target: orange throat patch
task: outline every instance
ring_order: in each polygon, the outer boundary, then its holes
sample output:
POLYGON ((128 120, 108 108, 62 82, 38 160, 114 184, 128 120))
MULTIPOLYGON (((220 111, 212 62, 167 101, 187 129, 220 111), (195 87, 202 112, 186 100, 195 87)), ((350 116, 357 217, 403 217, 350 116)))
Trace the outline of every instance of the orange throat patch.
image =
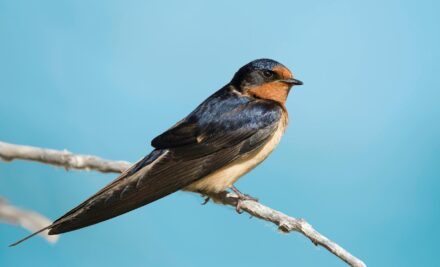
POLYGON ((248 94, 252 96, 257 98, 270 100, 278 102, 283 105, 285 104, 288 95, 290 90, 290 86, 282 82, 276 81, 272 82, 266 83, 265 84, 258 86, 250 87, 247 91, 248 94))

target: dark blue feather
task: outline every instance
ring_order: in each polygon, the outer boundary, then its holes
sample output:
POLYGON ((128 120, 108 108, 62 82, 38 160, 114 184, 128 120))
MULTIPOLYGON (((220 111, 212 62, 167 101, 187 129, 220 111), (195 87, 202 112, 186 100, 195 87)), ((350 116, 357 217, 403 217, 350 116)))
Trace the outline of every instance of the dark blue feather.
POLYGON ((257 131, 278 122, 282 114, 282 110, 280 106, 274 102, 258 100, 236 94, 231 87, 225 87, 214 94, 206 100, 184 119, 173 127, 157 137, 152 141, 152 145, 156 148, 173 148, 185 145, 196 143, 202 140, 207 143, 224 138, 228 140, 227 145, 232 145, 235 141, 238 142, 251 135, 257 131))

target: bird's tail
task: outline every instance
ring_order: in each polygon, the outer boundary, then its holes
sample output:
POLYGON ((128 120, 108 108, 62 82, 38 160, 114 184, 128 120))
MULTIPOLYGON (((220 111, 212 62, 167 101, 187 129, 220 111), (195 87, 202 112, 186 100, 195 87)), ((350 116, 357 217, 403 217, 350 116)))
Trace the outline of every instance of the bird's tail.
POLYGON ((133 194, 138 191, 133 190, 133 186, 125 186, 130 183, 130 177, 134 180, 142 178, 145 174, 145 172, 140 171, 143 167, 147 166, 163 154, 162 150, 159 151, 155 150, 125 171, 115 180, 91 197, 55 221, 51 224, 36 232, 10 245, 10 247, 15 246, 44 231, 49 230, 49 235, 59 234, 71 231, 97 223, 119 215, 126 212, 143 205, 144 195, 155 197, 155 194, 133 194), (124 194, 133 197, 137 198, 141 197, 141 200, 133 199, 130 201, 120 201, 124 194), (132 194, 127 194, 127 189, 131 189, 132 194))
POLYGON ((53 225, 53 224, 50 225, 45 227, 36 232, 32 233, 32 234, 27 236, 24 238, 9 245, 9 247, 13 247, 31 238, 36 235, 41 233, 46 230, 50 229, 53 225))

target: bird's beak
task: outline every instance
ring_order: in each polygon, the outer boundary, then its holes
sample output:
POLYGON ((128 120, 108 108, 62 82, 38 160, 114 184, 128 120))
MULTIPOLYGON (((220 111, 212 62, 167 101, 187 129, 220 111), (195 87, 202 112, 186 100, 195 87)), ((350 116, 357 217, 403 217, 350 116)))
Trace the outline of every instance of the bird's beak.
POLYGON ((292 85, 303 85, 303 82, 299 80, 291 78, 292 79, 288 79, 280 80, 279 81, 292 85))

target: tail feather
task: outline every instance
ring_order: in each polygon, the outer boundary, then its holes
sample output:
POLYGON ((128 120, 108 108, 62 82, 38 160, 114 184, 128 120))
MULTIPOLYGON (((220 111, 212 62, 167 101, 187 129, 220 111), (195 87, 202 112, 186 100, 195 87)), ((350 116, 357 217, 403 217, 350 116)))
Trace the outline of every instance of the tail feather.
MULTIPOLYGON (((90 212, 89 208, 91 207, 94 201, 101 205, 102 195, 106 192, 118 187, 119 183, 125 179, 137 174, 140 169, 154 161, 157 157, 161 155, 161 151, 154 151, 135 164, 130 168, 124 172, 115 180, 107 186, 84 202, 55 221, 51 224, 28 236, 8 246, 11 247, 15 246, 46 230, 49 230, 49 235, 54 235, 78 229, 118 215, 129 210, 117 213, 114 213, 114 210, 107 211, 106 216, 100 216, 100 209, 94 209, 90 212), (82 220, 78 219, 77 216, 85 215, 88 215, 82 220)), ((106 199, 104 198, 104 204, 106 199)))
POLYGON ((45 227, 36 232, 32 233, 32 234, 27 236, 24 238, 9 245, 9 247, 13 247, 31 238, 36 235, 41 233, 46 230, 50 229, 53 225, 52 224, 50 225, 45 227))

